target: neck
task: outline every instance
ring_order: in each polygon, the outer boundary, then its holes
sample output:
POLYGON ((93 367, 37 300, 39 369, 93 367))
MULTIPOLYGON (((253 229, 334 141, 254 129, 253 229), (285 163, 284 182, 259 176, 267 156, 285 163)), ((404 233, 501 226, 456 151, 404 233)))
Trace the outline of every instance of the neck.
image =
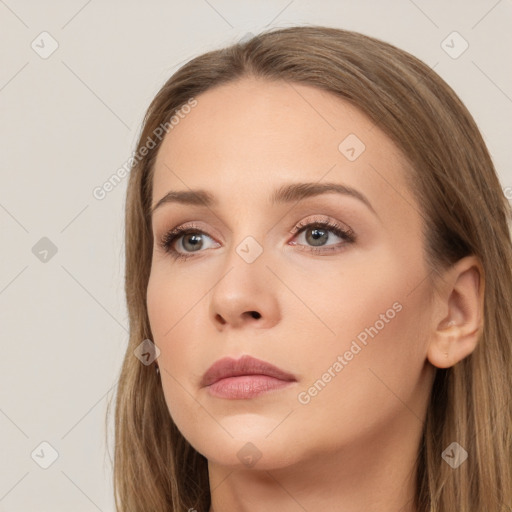
POLYGON ((265 512, 269 510, 279 510, 283 512, 297 512, 307 510, 342 510, 346 512, 416 512, 414 501, 416 486, 417 453, 421 438, 422 426, 417 417, 406 410, 400 421, 381 429, 377 437, 374 430, 366 437, 362 436, 354 443, 326 453, 316 453, 309 457, 301 457, 300 461, 288 466, 275 469, 240 469, 220 466, 212 462, 208 462, 211 496, 211 512, 265 512))

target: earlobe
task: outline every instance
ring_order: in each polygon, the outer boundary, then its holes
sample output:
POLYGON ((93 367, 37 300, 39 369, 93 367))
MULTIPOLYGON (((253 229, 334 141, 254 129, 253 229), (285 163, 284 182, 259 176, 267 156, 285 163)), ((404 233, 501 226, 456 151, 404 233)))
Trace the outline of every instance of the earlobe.
POLYGON ((468 346, 462 347, 459 342, 458 346, 457 341, 458 334, 454 329, 450 328, 443 332, 439 331, 434 334, 435 337, 430 342, 427 353, 427 358, 431 364, 438 368, 447 368, 451 367, 465 357, 472 351, 474 347, 468 346))
POLYGON ((443 290, 437 298, 437 310, 443 313, 433 319, 433 328, 427 350, 427 358, 431 364, 439 368, 450 368, 472 353, 478 344, 483 327, 484 287, 483 270, 479 260, 474 256, 468 256, 458 261, 443 277, 443 290))

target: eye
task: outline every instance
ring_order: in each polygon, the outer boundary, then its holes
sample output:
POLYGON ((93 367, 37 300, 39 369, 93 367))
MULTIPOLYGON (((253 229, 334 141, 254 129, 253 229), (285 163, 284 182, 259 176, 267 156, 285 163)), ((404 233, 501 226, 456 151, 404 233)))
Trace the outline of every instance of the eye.
POLYGON ((352 229, 341 225, 333 221, 311 220, 308 219, 300 223, 292 230, 292 234, 305 235, 297 237, 304 239, 307 244, 312 244, 309 248, 296 242, 290 242, 291 245, 301 246, 303 250, 318 254, 327 253, 338 250, 343 246, 355 242, 355 235, 352 229), (327 241, 331 238, 330 233, 332 233, 344 241, 336 245, 326 245, 327 241))
MULTIPOLYGON (((291 230, 291 234, 300 235, 305 234, 304 238, 307 244, 312 244, 309 248, 305 245, 290 241, 290 245, 298 246, 303 250, 317 254, 328 253, 339 250, 343 246, 355 242, 355 235, 352 229, 332 221, 319 220, 315 219, 308 219, 300 223, 291 230), (330 233, 341 239, 343 243, 335 245, 325 245, 330 237, 330 233)), ((213 240, 211 237, 199 229, 197 225, 190 224, 175 228, 165 233, 161 239, 159 244, 161 248, 175 259, 184 260, 194 257, 194 253, 198 253, 205 248, 205 239, 213 240)), ((211 247, 218 247, 219 245, 216 241, 211 247)))
POLYGON ((173 245, 181 245, 180 249, 182 250, 194 252, 200 252, 204 245, 203 241, 204 237, 211 239, 209 236, 202 231, 198 229, 196 225, 192 224, 175 228, 165 233, 160 242, 160 246, 175 259, 187 259, 194 256, 195 254, 179 252, 173 245))

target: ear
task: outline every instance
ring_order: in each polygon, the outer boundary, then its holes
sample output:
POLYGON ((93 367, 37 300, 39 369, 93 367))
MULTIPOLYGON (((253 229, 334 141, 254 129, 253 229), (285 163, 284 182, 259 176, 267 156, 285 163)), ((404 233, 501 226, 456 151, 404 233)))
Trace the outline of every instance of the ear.
POLYGON ((476 256, 472 255, 461 259, 442 276, 442 282, 436 300, 437 304, 436 313, 433 319, 433 329, 427 351, 427 357, 430 363, 439 368, 448 368, 454 365, 473 352, 476 347, 483 329, 484 293, 484 273, 480 262, 476 256))

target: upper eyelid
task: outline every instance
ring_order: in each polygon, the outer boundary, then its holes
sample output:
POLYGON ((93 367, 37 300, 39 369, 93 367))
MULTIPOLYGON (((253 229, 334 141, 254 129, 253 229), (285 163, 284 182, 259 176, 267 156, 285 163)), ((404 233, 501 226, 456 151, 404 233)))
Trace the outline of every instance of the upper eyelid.
MULTIPOLYGON (((352 228, 347 223, 325 214, 309 214, 299 221, 293 222, 291 228, 286 231, 289 233, 293 233, 306 226, 317 223, 318 224, 335 224, 340 226, 347 231, 352 231, 352 228)), ((173 230, 181 229, 179 230, 195 230, 200 231, 209 236, 213 236, 208 233, 209 228, 203 228, 199 225, 202 221, 192 220, 190 221, 186 221, 176 224, 175 227, 169 228, 164 230, 165 234, 173 230)), ((277 224, 274 224, 267 233, 273 230, 277 224)), ((218 231, 218 228, 213 228, 214 231, 218 231)), ((232 233, 232 229, 228 228, 229 232, 232 233)))

